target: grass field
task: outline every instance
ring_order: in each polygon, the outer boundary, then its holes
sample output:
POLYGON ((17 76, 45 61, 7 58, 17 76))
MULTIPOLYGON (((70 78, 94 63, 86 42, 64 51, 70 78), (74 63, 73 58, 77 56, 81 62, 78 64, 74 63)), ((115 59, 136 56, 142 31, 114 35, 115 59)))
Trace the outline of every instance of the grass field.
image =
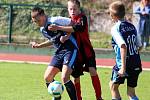
MULTIPOLYGON (((11 63, 1 62, 0 65, 0 100, 51 100, 51 96, 49 95, 48 95, 43 77, 44 71, 47 66, 47 65, 34 64, 20 63, 11 63)), ((150 95, 149 97, 150 89, 150 84, 149 86, 150 79, 147 77, 150 76, 150 72, 148 71, 142 71, 144 72, 140 75, 139 82, 137 89, 137 95, 139 96, 140 100, 150 100, 150 95)), ((102 94, 104 99, 107 100, 111 100, 111 97, 108 85, 111 73, 111 70, 106 68, 98 68, 98 72, 101 80, 102 90, 103 94, 102 94)), ((95 100, 95 98, 94 93, 89 75, 90 74, 85 73, 85 75, 81 77, 81 82, 82 90, 83 100, 95 100)), ((126 94, 126 85, 121 85, 121 92, 123 99, 124 100, 128 100, 126 94)), ((62 96, 63 97, 62 100, 69 100, 68 96, 65 91, 62 96)), ((57 75, 56 80, 59 80, 60 82, 60 75, 61 74, 57 75)))

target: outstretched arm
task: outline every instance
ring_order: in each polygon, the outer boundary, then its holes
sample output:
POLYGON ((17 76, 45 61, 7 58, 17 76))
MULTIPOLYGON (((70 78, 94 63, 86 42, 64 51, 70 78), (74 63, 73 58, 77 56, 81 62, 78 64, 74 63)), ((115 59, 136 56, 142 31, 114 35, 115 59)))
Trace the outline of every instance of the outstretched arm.
POLYGON ((30 43, 33 49, 34 48, 41 48, 49 46, 53 45, 52 44, 52 42, 48 40, 46 41, 41 43, 31 42, 30 43))
POLYGON ((54 31, 59 30, 64 31, 69 33, 74 32, 74 28, 73 30, 72 26, 62 26, 53 24, 48 26, 48 30, 54 31))
POLYGON ((62 25, 58 24, 60 25, 56 25, 54 24, 55 25, 50 25, 48 28, 49 30, 54 31, 59 30, 71 33, 74 32, 80 32, 85 30, 87 23, 87 17, 86 16, 82 16, 84 17, 80 18, 78 22, 69 21, 71 22, 67 25, 62 25))

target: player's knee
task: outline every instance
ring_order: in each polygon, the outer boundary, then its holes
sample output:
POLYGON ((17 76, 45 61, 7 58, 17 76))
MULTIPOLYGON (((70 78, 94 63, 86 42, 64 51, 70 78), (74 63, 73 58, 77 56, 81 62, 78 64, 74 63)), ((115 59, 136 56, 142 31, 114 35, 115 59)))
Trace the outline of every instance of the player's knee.
POLYGON ((111 90, 113 91, 117 90, 119 85, 115 84, 114 85, 111 81, 109 84, 111 90))
POLYGON ((127 94, 129 97, 133 97, 136 96, 135 91, 135 89, 131 87, 128 86, 127 89, 127 94))
POLYGON ((47 82, 51 82, 53 79, 53 75, 49 75, 45 74, 44 76, 44 80, 47 82))
POLYGON ((90 68, 89 66, 89 71, 91 76, 96 76, 97 74, 97 72, 95 68, 93 67, 90 68))

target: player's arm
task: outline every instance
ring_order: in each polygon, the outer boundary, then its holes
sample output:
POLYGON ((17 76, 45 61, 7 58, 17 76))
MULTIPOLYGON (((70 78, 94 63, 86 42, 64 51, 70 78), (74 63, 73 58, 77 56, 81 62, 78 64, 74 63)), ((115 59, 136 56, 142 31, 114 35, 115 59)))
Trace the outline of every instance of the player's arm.
POLYGON ((48 26, 48 30, 54 31, 59 30, 67 32, 67 34, 69 34, 73 32, 74 32, 74 30, 72 26, 65 26, 57 25, 53 24, 53 25, 48 26))
POLYGON ((62 17, 58 16, 60 17, 52 17, 52 20, 54 24, 48 26, 48 30, 53 31, 59 30, 67 32, 68 34, 74 32, 74 31, 71 25, 72 23, 71 19, 66 17, 62 17))
MULTIPOLYGON (((71 23, 66 26, 64 25, 55 25, 53 26, 53 30, 59 30, 64 31, 69 33, 76 32, 80 32, 84 31, 85 28, 87 24, 87 20, 86 16, 83 16, 78 22, 74 23, 70 22, 71 23), (55 27, 55 28, 54 29, 54 27, 55 27)), ((51 29, 52 31, 52 26, 51 29)))
POLYGON ((67 40, 68 40, 71 34, 69 33, 68 32, 65 36, 61 36, 60 39, 61 43, 63 43, 67 40))
POLYGON ((71 25, 72 23, 71 19, 70 18, 62 17, 53 17, 53 22, 56 23, 48 26, 48 30, 53 31, 60 30, 66 32, 66 35, 65 36, 61 36, 60 40, 63 44, 66 40, 68 40, 72 32, 74 32, 74 31, 71 25))
POLYGON ((138 33, 137 35, 136 40, 136 46, 138 47, 138 51, 141 51, 143 47, 141 40, 141 37, 138 33))
POLYGON ((31 43, 33 49, 34 48, 41 48, 49 46, 53 45, 52 44, 52 42, 48 40, 46 41, 41 43, 37 43, 35 42, 31 43))
POLYGON ((121 57, 121 61, 122 65, 121 68, 118 73, 119 73, 120 76, 124 76, 126 71, 126 58, 127 52, 127 48, 125 44, 122 44, 120 49, 121 57))
POLYGON ((111 33, 113 37, 113 39, 114 39, 116 43, 120 48, 121 62, 122 63, 121 68, 118 72, 120 76, 124 76, 125 75, 126 67, 126 59, 127 49, 126 44, 121 34, 118 30, 118 27, 113 27, 111 31, 111 33))

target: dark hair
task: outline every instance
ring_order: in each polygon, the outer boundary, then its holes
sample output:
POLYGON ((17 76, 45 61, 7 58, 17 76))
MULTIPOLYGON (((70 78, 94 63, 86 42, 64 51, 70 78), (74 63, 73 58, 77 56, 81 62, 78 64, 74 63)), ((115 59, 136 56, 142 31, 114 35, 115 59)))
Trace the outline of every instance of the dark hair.
POLYGON ((37 15, 45 15, 44 10, 42 8, 38 7, 34 7, 32 10, 32 12, 37 12, 37 15))
POLYGON ((78 5, 79 8, 80 6, 80 1, 78 0, 67 0, 74 3, 78 5))

